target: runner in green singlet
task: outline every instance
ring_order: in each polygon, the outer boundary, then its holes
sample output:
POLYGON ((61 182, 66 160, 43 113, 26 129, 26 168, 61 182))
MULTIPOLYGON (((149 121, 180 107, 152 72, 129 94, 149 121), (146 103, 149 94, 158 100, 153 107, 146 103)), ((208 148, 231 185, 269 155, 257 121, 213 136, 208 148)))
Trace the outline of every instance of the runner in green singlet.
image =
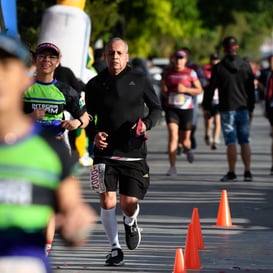
MULTIPOLYGON (((89 117, 86 111, 84 101, 80 99, 78 92, 68 85, 55 79, 54 76, 55 69, 60 65, 61 57, 60 49, 54 44, 50 43, 42 43, 37 46, 34 56, 34 61, 36 68, 36 80, 27 90, 24 95, 24 111, 32 117, 40 127, 48 131, 50 131, 60 139, 66 141, 67 146, 70 147, 68 139, 62 137, 65 129, 70 131, 75 130, 78 128, 85 128, 89 122, 89 117), (65 120, 64 115, 64 109, 71 114, 73 118, 65 120)), ((45 245, 47 256, 50 251, 54 237, 55 230, 54 223, 54 218, 52 217, 49 222, 47 230, 46 247, 45 245)), ((73 157, 78 158, 73 149, 70 150, 73 157)))
POLYGON ((88 205, 83 202, 79 181, 72 174, 74 163, 70 159, 67 149, 64 144, 46 131, 42 132, 30 118, 22 112, 22 94, 32 81, 28 73, 29 61, 29 50, 18 40, 4 34, 0 34, 0 264, 1 272, 25 272, 31 272, 27 270, 23 271, 24 265, 28 268, 39 268, 40 272, 50 272, 50 267, 44 253, 45 234, 44 230, 52 213, 56 211, 56 224, 64 240, 70 244, 76 246, 85 242, 94 223, 95 217, 94 210, 88 205), (30 264, 28 258, 34 259, 30 264))

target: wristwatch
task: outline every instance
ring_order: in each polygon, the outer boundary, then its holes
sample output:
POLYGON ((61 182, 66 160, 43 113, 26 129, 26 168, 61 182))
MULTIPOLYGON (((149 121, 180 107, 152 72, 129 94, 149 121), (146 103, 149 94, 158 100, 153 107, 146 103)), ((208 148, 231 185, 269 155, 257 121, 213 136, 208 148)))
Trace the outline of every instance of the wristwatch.
POLYGON ((80 128, 83 124, 83 120, 82 122, 81 118, 78 118, 76 119, 80 121, 80 125, 77 127, 80 128))

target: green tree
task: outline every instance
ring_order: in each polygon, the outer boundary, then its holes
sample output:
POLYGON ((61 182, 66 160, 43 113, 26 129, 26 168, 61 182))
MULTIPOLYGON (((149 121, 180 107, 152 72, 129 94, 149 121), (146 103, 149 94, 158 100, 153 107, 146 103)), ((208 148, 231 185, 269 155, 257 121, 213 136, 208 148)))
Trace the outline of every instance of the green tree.
POLYGON ((39 34, 41 19, 45 9, 55 4, 56 4, 56 0, 48 0, 44 1, 36 0, 27 0, 29 1, 21 0, 17 0, 17 8, 18 26, 18 30, 21 36, 21 38, 30 48, 34 48, 36 46, 39 34))
POLYGON ((95 0, 91 1, 86 1, 86 5, 85 12, 90 16, 91 20, 92 27, 91 34, 91 40, 90 42, 92 46, 98 39, 102 39, 105 43, 113 36, 115 28, 120 24, 120 18, 118 9, 120 4, 122 3, 122 0, 117 0, 113 1, 109 0, 95 0))
MULTIPOLYGON (((130 52, 132 56, 146 57, 150 55, 167 57, 177 47, 186 46, 191 48, 195 61, 204 62, 210 53, 219 49, 219 44, 225 35, 233 35, 237 37, 240 43, 240 53, 255 58, 259 57, 259 47, 266 37, 272 38, 273 5, 271 0, 246 0, 236 1, 224 0, 220 1, 214 0, 141 0, 91 0, 86 2, 85 12, 91 17, 92 29, 90 44, 93 46, 97 40, 102 39, 105 43, 113 36, 119 36, 127 40, 130 48, 130 52)), ((17 0, 18 27, 22 40, 32 47, 36 45, 39 34, 40 23, 45 9, 56 4, 56 0, 17 0)))
POLYGON ((198 20, 197 0, 190 1, 184 0, 163 0, 159 1, 155 0, 139 0, 137 1, 129 1, 123 2, 120 6, 120 13, 123 18, 125 32, 123 33, 125 38, 129 41, 130 50, 133 55, 137 55, 145 57, 150 54, 161 56, 168 56, 175 46, 187 43, 190 37, 197 37, 203 32, 199 18, 198 20))

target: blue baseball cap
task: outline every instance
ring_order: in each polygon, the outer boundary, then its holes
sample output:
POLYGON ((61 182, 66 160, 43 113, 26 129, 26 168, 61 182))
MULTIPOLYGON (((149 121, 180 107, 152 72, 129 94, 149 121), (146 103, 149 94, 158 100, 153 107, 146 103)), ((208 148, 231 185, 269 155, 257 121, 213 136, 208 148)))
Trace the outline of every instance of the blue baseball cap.
POLYGON ((18 39, 12 36, 2 33, 0 33, 0 50, 4 51, 10 55, 15 57, 20 60, 28 67, 30 67, 32 63, 32 58, 30 50, 18 39))

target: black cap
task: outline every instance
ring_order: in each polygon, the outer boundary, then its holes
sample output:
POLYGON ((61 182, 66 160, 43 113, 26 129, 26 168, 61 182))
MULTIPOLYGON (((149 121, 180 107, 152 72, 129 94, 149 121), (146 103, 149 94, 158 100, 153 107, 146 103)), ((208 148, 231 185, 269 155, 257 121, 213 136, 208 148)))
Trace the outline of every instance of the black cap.
POLYGON ((0 49, 4 51, 10 55, 20 60, 28 67, 30 67, 32 63, 32 57, 29 49, 18 39, 12 36, 2 33, 0 33, 0 49))
POLYGON ((213 60, 219 60, 220 58, 218 54, 216 53, 212 53, 210 56, 210 60, 212 61, 213 60))
POLYGON ((238 45, 237 39, 233 36, 228 36, 224 38, 222 42, 222 46, 223 46, 225 50, 229 51, 233 51, 237 50, 239 46, 238 45))
POLYGON ((186 58, 187 56, 187 52, 184 50, 176 50, 174 54, 174 57, 179 57, 186 58))

